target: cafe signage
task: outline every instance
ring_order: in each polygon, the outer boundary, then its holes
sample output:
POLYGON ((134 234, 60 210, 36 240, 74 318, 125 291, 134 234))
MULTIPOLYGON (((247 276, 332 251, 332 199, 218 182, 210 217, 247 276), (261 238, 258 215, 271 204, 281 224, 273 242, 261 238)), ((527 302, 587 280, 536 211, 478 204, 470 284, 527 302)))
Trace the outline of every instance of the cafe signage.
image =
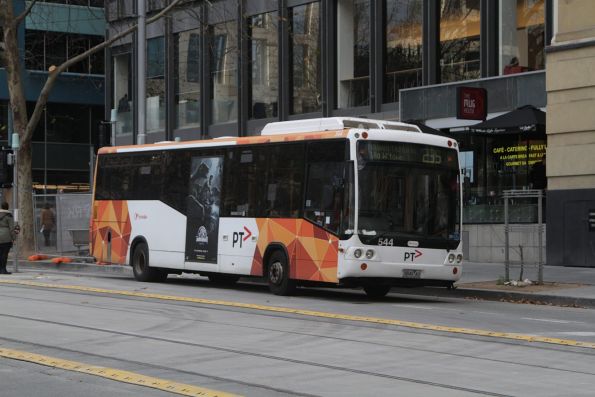
POLYGON ((487 113, 487 92, 484 88, 468 87, 457 87, 457 119, 480 120, 485 120, 487 113))

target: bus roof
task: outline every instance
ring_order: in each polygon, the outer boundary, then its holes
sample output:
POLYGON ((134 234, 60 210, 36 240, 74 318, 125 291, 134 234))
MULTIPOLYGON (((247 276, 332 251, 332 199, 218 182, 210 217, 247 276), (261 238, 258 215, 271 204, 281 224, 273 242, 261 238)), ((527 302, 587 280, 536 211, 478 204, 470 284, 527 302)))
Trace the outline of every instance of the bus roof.
POLYGON ((285 121, 268 123, 262 130, 261 135, 275 135, 291 133, 317 132, 322 131, 345 129, 349 128, 368 129, 385 129, 406 131, 417 132, 421 132, 420 128, 415 125, 398 122, 372 119, 347 117, 330 117, 328 118, 302 119, 302 120, 285 121))
POLYGON ((174 142, 175 141, 164 141, 143 145, 132 145, 112 147, 104 147, 99 150, 99 154, 160 150, 172 150, 186 148, 209 147, 256 144, 308 140, 348 138, 350 128, 365 129, 379 129, 421 133, 420 128, 415 125, 391 121, 344 117, 333 117, 329 118, 307 119, 269 123, 264 128, 260 136, 234 137, 225 137, 212 139, 174 142))

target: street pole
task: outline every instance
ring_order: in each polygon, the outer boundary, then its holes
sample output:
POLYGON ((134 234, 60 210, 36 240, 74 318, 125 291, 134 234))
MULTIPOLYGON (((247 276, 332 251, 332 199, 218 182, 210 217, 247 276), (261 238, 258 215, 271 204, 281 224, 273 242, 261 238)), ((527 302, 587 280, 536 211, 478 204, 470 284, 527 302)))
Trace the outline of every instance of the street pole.
POLYGON ((137 125, 138 129, 137 144, 141 145, 145 144, 146 138, 146 85, 146 18, 145 1, 139 1, 137 9, 138 18, 137 29, 137 52, 138 56, 137 75, 137 98, 138 120, 137 125))
MULTIPOLYGON (((18 213, 18 160, 17 162, 18 155, 18 151, 20 146, 19 137, 19 133, 12 133, 12 139, 11 146, 13 150, 13 216, 15 227, 18 225, 19 218, 18 213)), ((17 235, 15 241, 13 253, 14 272, 18 273, 19 240, 17 235)))

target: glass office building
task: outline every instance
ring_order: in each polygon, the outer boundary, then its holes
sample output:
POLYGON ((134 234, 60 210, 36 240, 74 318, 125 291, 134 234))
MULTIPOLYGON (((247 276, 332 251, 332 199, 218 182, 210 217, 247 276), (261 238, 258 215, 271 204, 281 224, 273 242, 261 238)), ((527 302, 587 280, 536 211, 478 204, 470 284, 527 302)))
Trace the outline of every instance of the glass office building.
MULTIPOLYGON (((219 0, 186 2, 170 14, 171 18, 161 19, 147 27, 146 56, 146 101, 147 142, 180 139, 185 140, 224 136, 257 135, 267 122, 317 117, 350 116, 421 122, 453 136, 461 143, 463 164, 466 174, 465 219, 467 223, 490 224, 504 222, 501 201, 496 199, 505 189, 519 189, 530 186, 530 164, 505 164, 498 155, 499 148, 526 146, 539 157, 547 145, 545 134, 528 143, 520 134, 500 137, 487 137, 469 132, 466 127, 478 121, 456 119, 456 90, 461 86, 486 88, 488 95, 488 117, 503 114, 525 105, 546 109, 545 50, 552 38, 552 0, 263 0, 257 1, 219 0)), ((136 140, 136 40, 134 34, 113 45, 106 53, 106 120, 114 109, 116 115, 116 144, 134 144, 136 140)), ((136 21, 135 0, 107 0, 106 7, 109 35, 136 21)), ((517 222, 535 222, 536 211, 519 211, 517 222)), ((148 1, 148 17, 163 7, 163 2, 148 1)))
MULTIPOLYGON (((93 154, 92 145, 98 133, 100 121, 104 120, 104 53, 100 52, 90 58, 72 66, 58 78, 52 90, 47 105, 33 134, 33 187, 38 191, 56 191, 58 186, 80 190, 88 189, 91 179, 90 166, 93 154)), ((28 109, 31 113, 51 67, 56 66, 98 44, 103 42, 106 27, 102 0, 55 0, 50 2, 37 2, 23 23, 19 25, 18 37, 23 56, 22 63, 25 69, 23 83, 28 109)), ((5 83, 0 88, 0 145, 9 146, 9 98, 8 89, 5 83)), ((6 80, 6 72, 3 66, 4 57, 0 54, 0 79, 6 80)), ((14 1, 15 10, 24 10, 26 5, 24 0, 14 1)), ((4 50, 4 43, 0 43, 0 53, 4 50)))

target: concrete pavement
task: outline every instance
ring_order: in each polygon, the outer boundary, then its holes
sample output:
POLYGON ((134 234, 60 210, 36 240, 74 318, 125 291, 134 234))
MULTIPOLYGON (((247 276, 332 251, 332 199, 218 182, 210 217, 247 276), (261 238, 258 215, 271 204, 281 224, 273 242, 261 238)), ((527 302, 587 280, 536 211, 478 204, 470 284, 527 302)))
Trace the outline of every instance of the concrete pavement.
MULTIPOLYGON (((509 301, 514 302, 583 307, 595 307, 595 268, 586 268, 547 266, 543 266, 543 277, 544 285, 535 285, 520 287, 502 285, 505 272, 504 264, 465 262, 463 269, 462 277, 456 284, 456 289, 449 290, 442 288, 395 288, 392 292, 410 295, 417 295, 509 301)), ((47 260, 42 261, 19 261, 19 271, 73 272, 78 273, 95 273, 117 275, 133 278, 130 266, 112 265, 99 265, 92 263, 87 263, 81 260, 68 263, 54 264, 47 260)), ((537 268, 533 266, 527 266, 524 270, 523 279, 537 280, 537 268)), ((516 281, 519 277, 519 266, 510 267, 510 278, 516 281)), ((7 269, 12 270, 12 260, 7 269)))

